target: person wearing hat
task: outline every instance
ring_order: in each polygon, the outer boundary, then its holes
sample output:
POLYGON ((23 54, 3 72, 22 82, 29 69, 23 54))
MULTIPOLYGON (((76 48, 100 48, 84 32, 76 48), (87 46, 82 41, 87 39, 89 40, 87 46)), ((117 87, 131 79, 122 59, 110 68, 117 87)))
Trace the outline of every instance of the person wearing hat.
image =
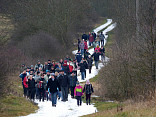
POLYGON ((83 95, 83 90, 78 81, 77 82, 76 86, 74 90, 74 94, 76 97, 77 101, 77 105, 80 106, 81 106, 82 102, 81 96, 83 95))
POLYGON ((56 107, 57 100, 57 96, 58 88, 60 92, 61 90, 58 80, 55 78, 55 74, 53 73, 52 72, 51 77, 48 81, 46 90, 47 90, 46 92, 48 92, 48 89, 49 87, 51 95, 52 105, 54 107, 56 107))
POLYGON ((39 60, 38 60, 36 65, 35 66, 35 71, 36 69, 36 68, 40 68, 40 66, 43 70, 43 65, 41 64, 39 60))
POLYGON ((51 70, 52 65, 51 60, 48 60, 48 70, 51 70))
POLYGON ((90 106, 91 99, 91 95, 94 91, 92 85, 89 80, 87 80, 85 85, 84 86, 83 93, 87 94, 86 95, 86 104, 88 105, 89 104, 90 106))
POLYGON ((78 63, 80 63, 82 59, 82 55, 80 51, 79 50, 76 54, 76 59, 78 63))
POLYGON ((69 84, 71 93, 71 98, 74 98, 74 90, 76 86, 77 80, 78 82, 77 76, 73 73, 75 72, 72 72, 69 78, 69 80, 70 86, 69 84))

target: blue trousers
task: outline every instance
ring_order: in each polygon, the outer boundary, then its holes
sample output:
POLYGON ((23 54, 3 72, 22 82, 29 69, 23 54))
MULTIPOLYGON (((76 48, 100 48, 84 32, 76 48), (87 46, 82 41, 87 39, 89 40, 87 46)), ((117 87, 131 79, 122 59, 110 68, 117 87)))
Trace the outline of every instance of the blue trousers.
POLYGON ((51 95, 52 105, 56 105, 57 99, 57 92, 53 93, 51 93, 51 95))
POLYGON ((85 72, 81 72, 81 79, 84 80, 85 76, 85 72))

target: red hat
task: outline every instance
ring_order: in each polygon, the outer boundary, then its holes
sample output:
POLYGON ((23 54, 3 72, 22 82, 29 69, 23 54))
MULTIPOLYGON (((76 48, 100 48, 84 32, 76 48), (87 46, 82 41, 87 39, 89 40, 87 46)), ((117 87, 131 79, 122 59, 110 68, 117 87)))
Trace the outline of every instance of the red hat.
POLYGON ((63 60, 65 61, 63 62, 67 64, 67 60, 63 60))

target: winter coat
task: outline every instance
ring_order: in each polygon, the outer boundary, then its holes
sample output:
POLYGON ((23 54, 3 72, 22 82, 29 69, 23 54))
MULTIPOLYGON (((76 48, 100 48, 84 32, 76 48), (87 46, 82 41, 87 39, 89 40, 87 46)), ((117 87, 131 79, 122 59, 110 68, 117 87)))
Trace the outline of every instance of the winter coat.
POLYGON ((94 38, 95 41, 96 38, 96 33, 92 33, 92 34, 94 38))
POLYGON ((82 39, 87 40, 88 36, 85 34, 83 34, 82 37, 82 39))
POLYGON ((92 94, 94 91, 92 85, 93 84, 86 84, 84 85, 83 94, 85 92, 87 94, 92 94))
POLYGON ((76 86, 74 90, 74 95, 77 96, 82 96, 83 94, 83 90, 81 86, 79 85, 80 86, 76 86))
POLYGON ((35 70, 40 67, 43 69, 43 65, 41 64, 36 64, 35 66, 35 70))
POLYGON ((28 88, 31 89, 35 88, 36 83, 33 77, 32 80, 28 79, 28 88))
POLYGON ((88 65, 87 61, 83 61, 84 65, 85 65, 85 69, 88 69, 88 65))
POLYGON ((88 47, 86 40, 84 43, 84 49, 86 49, 87 51, 88 47))
POLYGON ((70 75, 69 79, 70 85, 68 86, 73 87, 75 87, 77 82, 78 81, 77 76, 73 75, 75 76, 70 75))
POLYGON ((40 76, 36 75, 35 75, 34 79, 37 81, 40 77, 41 78, 40 76))
POLYGON ((87 59, 90 54, 90 53, 86 51, 84 54, 84 58, 87 59))
POLYGON ((91 34, 89 37, 89 42, 93 42, 94 40, 94 38, 91 34))
POLYGON ((63 69, 67 76, 68 74, 69 76, 70 69, 69 71, 69 66, 67 64, 63 64, 63 69))
POLYGON ((85 70, 86 68, 84 63, 79 63, 80 68, 80 72, 85 72, 85 70))
POLYGON ((88 67, 91 67, 93 62, 93 59, 91 57, 87 59, 88 65, 88 67))
POLYGON ((48 63, 48 70, 51 70, 52 64, 53 63, 48 63))
POLYGON ((99 37, 100 40, 104 40, 105 38, 104 34, 100 34, 99 37))
POLYGON ((69 64, 69 68, 70 74, 73 70, 73 66, 69 64))
POLYGON ((50 89, 50 93, 54 93, 58 91, 57 89, 59 89, 60 92, 61 90, 58 80, 56 78, 53 80, 52 78, 48 80, 47 86, 46 90, 48 90, 49 87, 50 89))
POLYGON ((42 87, 37 87, 39 88, 46 89, 47 82, 46 81, 44 78, 39 78, 37 81, 37 85, 42 84, 42 87), (40 82, 43 81, 43 83, 40 82))
POLYGON ((43 67, 43 71, 49 70, 48 67, 48 65, 44 65, 43 67))
POLYGON ((94 41, 93 43, 93 47, 96 48, 98 44, 99 43, 94 41))
POLYGON ((48 77, 47 73, 44 77, 44 78, 46 81, 47 83, 48 81, 51 77, 50 74, 48 77))
POLYGON ((100 48, 97 48, 96 46, 95 51, 96 53, 96 49, 100 54, 100 48))
POLYGON ((24 79, 27 75, 27 73, 25 74, 21 73, 19 76, 21 79, 22 77, 22 83, 24 79))
POLYGON ((84 42, 81 42, 79 45, 80 49, 84 49, 85 45, 84 46, 84 42))
POLYGON ((99 53, 94 52, 92 55, 92 58, 94 55, 94 61, 99 61, 99 55, 102 55, 99 53))
POLYGON ((28 76, 26 76, 23 81, 23 84, 25 88, 28 88, 27 79, 28 81, 27 77, 28 76))
POLYGON ((105 53, 105 48, 101 49, 103 48, 100 48, 100 52, 101 54, 105 53))
POLYGON ((81 53, 77 53, 76 56, 77 62, 79 63, 82 59, 82 54, 81 53))
POLYGON ((60 75, 58 79, 59 81, 60 87, 68 87, 69 85, 69 79, 67 75, 60 75))

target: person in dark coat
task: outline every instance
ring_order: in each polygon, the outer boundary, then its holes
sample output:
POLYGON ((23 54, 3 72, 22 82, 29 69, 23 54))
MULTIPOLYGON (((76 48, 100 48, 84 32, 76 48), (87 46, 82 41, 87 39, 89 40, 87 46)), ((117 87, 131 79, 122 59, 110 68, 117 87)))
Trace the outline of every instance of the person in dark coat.
POLYGON ((88 50, 86 50, 85 54, 84 52, 84 57, 87 61, 89 55, 91 54, 88 52, 88 50))
POLYGON ((94 38, 94 42, 96 39, 96 34, 93 30, 92 34, 94 38))
POLYGON ((89 57, 87 60, 88 63, 89 75, 91 72, 93 60, 90 54, 89 57))
POLYGON ((96 69, 98 69, 99 55, 101 55, 98 51, 97 49, 96 52, 95 51, 92 55, 92 58, 94 55, 94 58, 96 69))
POLYGON ((78 51, 80 51, 80 49, 79 45, 81 41, 80 40, 79 38, 78 40, 78 51))
POLYGON ((105 59, 105 50, 104 46, 101 46, 100 50, 101 56, 101 60, 104 61, 105 59))
POLYGON ((19 76, 22 80, 23 92, 24 95, 25 88, 23 83, 24 79, 27 75, 26 68, 19 76))
POLYGON ((51 60, 48 60, 48 70, 51 70, 52 65, 51 60))
POLYGON ((58 90, 57 90, 58 88, 60 92, 61 90, 58 80, 55 78, 55 74, 53 73, 52 72, 51 77, 48 81, 47 88, 46 89, 48 93, 48 88, 50 88, 51 98, 52 102, 52 106, 55 107, 56 107, 57 97, 58 90))
POLYGON ((88 69, 88 64, 86 60, 86 59, 83 58, 83 62, 85 66, 85 79, 86 77, 86 69, 88 69))
POLYGON ((63 65, 63 69, 66 75, 68 76, 70 74, 70 70, 68 65, 67 64, 67 60, 65 60, 63 65))
POLYGON ((104 41, 105 37, 102 31, 100 35, 99 34, 99 38, 101 41, 101 45, 104 45, 104 41))
POLYGON ((90 80, 87 80, 85 86, 84 84, 83 93, 87 94, 86 95, 86 104, 88 105, 89 104, 90 106, 91 99, 91 95, 94 91, 92 85, 89 81, 90 80))
POLYGON ((60 73, 60 75, 58 79, 59 79, 59 83, 61 88, 62 94, 62 101, 65 101, 63 102, 68 101, 68 89, 69 83, 69 79, 67 75, 65 75, 63 70, 62 70, 58 73, 60 73))
POLYGON ((74 73, 73 71, 69 78, 70 85, 68 86, 70 86, 71 94, 71 98, 74 98, 74 90, 76 86, 77 81, 78 81, 77 77, 74 73))
POLYGON ((86 42, 88 38, 87 34, 84 33, 82 36, 82 40, 83 38, 86 42))
POLYGON ((82 59, 80 63, 79 63, 81 75, 81 79, 84 80, 85 76, 85 70, 86 68, 84 62, 83 64, 83 60, 82 59))
POLYGON ((80 51, 78 51, 78 53, 76 55, 76 59, 78 63, 80 63, 82 59, 82 55, 80 51))
POLYGON ((43 65, 43 70, 45 73, 47 69, 48 71, 48 62, 45 62, 44 67, 43 65))
POLYGON ((36 83, 33 77, 33 75, 30 75, 28 81, 28 86, 29 98, 34 101, 35 91, 35 87, 36 89, 35 85, 36 83))
POLYGON ((39 90, 39 101, 41 101, 41 97, 43 102, 44 102, 44 98, 46 86, 46 82, 47 83, 45 79, 44 78, 44 74, 41 74, 41 79, 40 77, 37 81, 37 86, 39 90))

